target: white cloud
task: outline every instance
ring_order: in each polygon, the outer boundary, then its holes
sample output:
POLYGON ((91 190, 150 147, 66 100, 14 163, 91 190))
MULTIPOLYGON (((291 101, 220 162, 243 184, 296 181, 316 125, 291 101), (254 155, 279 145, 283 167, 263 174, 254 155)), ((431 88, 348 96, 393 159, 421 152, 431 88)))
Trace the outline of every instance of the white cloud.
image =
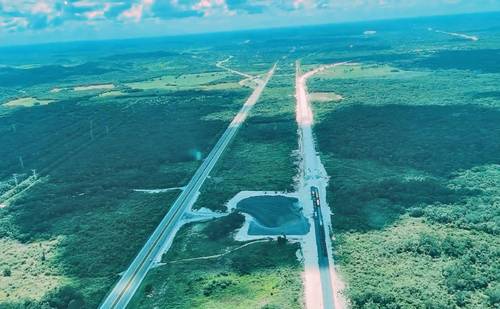
POLYGON ((111 4, 109 3, 105 3, 103 8, 101 9, 94 10, 85 12, 83 15, 89 20, 99 19, 104 18, 105 13, 108 12, 111 7, 111 4))
POLYGON ((317 6, 317 2, 314 0, 293 0, 293 7, 296 9, 302 8, 306 8, 309 9, 314 8, 317 6))
POLYGON ((48 15, 54 12, 54 8, 53 4, 49 4, 48 2, 44 1, 38 1, 38 2, 34 4, 31 8, 31 13, 36 14, 43 14, 48 15))
POLYGON ((72 6, 78 8, 85 8, 94 7, 98 6, 101 2, 94 1, 90 1, 83 0, 81 1, 72 2, 71 5, 72 6))
POLYGON ((21 30, 27 28, 29 24, 27 18, 21 17, 12 17, 8 18, 4 17, 0 17, 0 29, 8 32, 12 32, 21 30))
POLYGON ((149 10, 153 4, 154 4, 155 0, 142 0, 138 3, 136 3, 132 5, 129 9, 124 11, 120 14, 119 19, 125 21, 132 21, 137 23, 141 21, 145 12, 149 10))
POLYGON ((231 15, 229 16, 236 15, 234 11, 230 10, 225 0, 200 0, 192 6, 192 9, 199 12, 203 13, 204 16, 207 16, 219 14, 226 15, 231 15))
MULTIPOLYGON (((59 25, 72 23, 85 25, 90 22, 107 27, 111 24, 116 24, 119 28, 124 21, 142 25, 154 20, 188 20, 192 24, 194 19, 199 23, 209 20, 213 23, 219 22, 223 19, 228 20, 237 25, 241 20, 229 17, 238 14, 240 18, 247 17, 254 20, 257 16, 269 18, 270 23, 297 24, 303 22, 306 16, 313 18, 319 22, 335 22, 349 20, 370 19, 464 12, 496 8, 500 9, 500 0, 469 1, 461 0, 0 0, 0 28, 9 31, 28 29, 36 31, 48 28, 52 31, 56 28, 65 29, 59 25)), ((214 28, 207 25, 207 30, 214 28)), ((197 24, 190 27, 196 28, 197 24)))

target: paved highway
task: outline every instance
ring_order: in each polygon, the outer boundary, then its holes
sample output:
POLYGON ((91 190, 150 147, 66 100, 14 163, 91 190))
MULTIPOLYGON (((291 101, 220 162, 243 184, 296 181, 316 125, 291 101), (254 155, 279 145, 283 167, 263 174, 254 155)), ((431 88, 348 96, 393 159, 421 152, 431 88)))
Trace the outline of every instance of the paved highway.
POLYGON ((263 90, 274 73, 277 64, 275 64, 251 95, 220 138, 212 150, 198 169, 192 178, 158 226, 149 238, 146 243, 117 283, 106 297, 100 306, 101 309, 116 308, 125 308, 142 282, 157 257, 163 253, 162 248, 167 239, 170 237, 178 222, 197 196, 198 191, 213 168, 229 143, 235 135, 240 127, 247 117, 249 112, 259 98, 263 90))

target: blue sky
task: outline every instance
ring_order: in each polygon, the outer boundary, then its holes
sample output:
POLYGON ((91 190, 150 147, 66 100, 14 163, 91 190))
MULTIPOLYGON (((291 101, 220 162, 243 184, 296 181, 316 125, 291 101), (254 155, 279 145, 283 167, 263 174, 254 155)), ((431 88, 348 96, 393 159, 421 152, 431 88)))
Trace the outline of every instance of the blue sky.
POLYGON ((21 44, 60 41, 119 38, 183 34, 191 33, 315 24, 403 17, 462 13, 484 11, 500 11, 500 0, 0 0, 0 45, 21 44))

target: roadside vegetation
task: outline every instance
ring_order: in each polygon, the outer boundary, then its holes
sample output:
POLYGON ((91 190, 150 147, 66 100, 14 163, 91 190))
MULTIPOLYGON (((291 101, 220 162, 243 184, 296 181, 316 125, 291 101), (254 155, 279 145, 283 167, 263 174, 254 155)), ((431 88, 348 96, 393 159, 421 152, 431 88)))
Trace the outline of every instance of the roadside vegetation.
MULTIPOLYGON (((163 264, 150 272, 132 302, 131 308, 140 308, 162 307, 177 308, 303 308, 301 273, 303 269, 297 257, 298 244, 290 244, 285 241, 270 241, 250 243, 235 241, 233 237, 234 231, 243 225, 242 214, 232 213, 227 216, 204 223, 190 224, 183 227, 177 235, 172 246, 162 259, 163 264), (190 259, 208 256, 208 259, 190 259), (249 244, 241 249, 234 250, 245 244, 249 244)), ((225 203, 241 190, 264 190, 289 191, 293 190, 293 178, 296 173, 295 160, 293 153, 297 143, 293 91, 294 73, 293 68, 283 63, 278 69, 252 111, 250 117, 241 129, 236 138, 222 157, 211 176, 204 185, 195 207, 199 208, 203 207, 218 211, 226 211, 225 203)))
POLYGON ((293 95, 294 71, 286 64, 281 64, 264 91, 260 100, 254 107, 249 118, 240 130, 237 137, 220 160, 214 171, 203 187, 195 208, 203 207, 218 211, 226 211, 225 204, 235 195, 242 190, 259 191, 293 191, 294 179, 296 172, 296 159, 294 155, 297 143, 295 116, 295 104, 293 95))

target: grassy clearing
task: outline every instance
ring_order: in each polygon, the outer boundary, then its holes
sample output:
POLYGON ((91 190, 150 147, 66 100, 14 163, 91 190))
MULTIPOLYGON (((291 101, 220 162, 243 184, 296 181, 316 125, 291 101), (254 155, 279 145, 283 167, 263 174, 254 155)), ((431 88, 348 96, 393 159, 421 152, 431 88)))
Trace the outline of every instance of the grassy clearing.
POLYGON ((0 263, 0 270, 3 274, 0 277, 0 299, 9 300, 23 299, 26 295, 30 295, 34 299, 42 299, 46 290, 51 290, 63 284, 64 278, 58 275, 56 267, 51 263, 54 259, 57 246, 61 241, 61 239, 48 240, 30 244, 24 243, 11 239, 0 239, 0 246, 2 249, 2 259, 0 263))
POLYGON ((163 259, 164 265, 154 269, 150 272, 130 305, 131 308, 150 308, 154 307, 187 308, 301 308, 301 285, 299 276, 300 266, 295 254, 299 246, 292 244, 278 244, 277 242, 255 243, 236 251, 215 259, 170 263, 170 261, 223 253, 242 244, 233 240, 231 235, 214 240, 206 236, 205 230, 210 223, 188 225, 182 228, 177 235, 172 247, 163 259))
POLYGON ((201 87, 207 90, 215 90, 235 88, 241 88, 238 84, 239 79, 234 77, 231 73, 225 72, 208 72, 210 73, 189 74, 185 74, 177 76, 165 76, 149 80, 124 84, 132 89, 145 90, 152 90, 154 89, 169 90, 192 89, 201 87))
POLYGON ((72 89, 75 91, 81 91, 98 90, 108 90, 116 88, 114 84, 99 84, 97 85, 78 86, 77 86, 72 89))
POLYGON ((118 90, 116 91, 108 91, 101 94, 99 94, 99 96, 100 98, 105 97, 114 97, 126 95, 126 93, 118 90))
POLYGON ((26 97, 28 98, 23 98, 15 99, 3 104, 3 106, 11 108, 20 107, 30 107, 43 105, 47 105, 55 101, 51 100, 43 100, 32 97, 26 97))
POLYGON ((369 65, 341 65, 336 67, 330 68, 318 73, 315 78, 356 79, 363 78, 407 78, 424 74, 428 73, 422 73, 405 71, 389 65, 367 64, 369 65))
POLYGON ((321 102, 340 102, 343 98, 339 95, 335 93, 325 92, 316 92, 314 93, 310 93, 309 96, 309 100, 314 103, 321 102))

